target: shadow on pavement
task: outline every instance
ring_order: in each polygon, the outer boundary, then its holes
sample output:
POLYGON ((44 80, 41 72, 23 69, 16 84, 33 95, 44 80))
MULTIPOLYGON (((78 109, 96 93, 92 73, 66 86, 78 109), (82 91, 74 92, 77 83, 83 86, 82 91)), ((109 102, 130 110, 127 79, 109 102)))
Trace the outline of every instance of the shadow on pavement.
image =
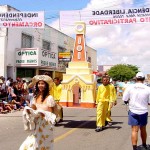
MULTIPOLYGON (((56 127, 63 126, 65 127, 63 128, 80 128, 91 129, 95 129, 96 127, 96 121, 91 121, 87 120, 79 121, 69 120, 65 120, 62 122, 57 124, 56 127)), ((109 128, 114 129, 120 130, 119 129, 123 127, 119 126, 116 125, 120 124, 123 124, 123 122, 113 122, 112 126, 111 127, 107 126, 106 127, 105 129, 109 128)))

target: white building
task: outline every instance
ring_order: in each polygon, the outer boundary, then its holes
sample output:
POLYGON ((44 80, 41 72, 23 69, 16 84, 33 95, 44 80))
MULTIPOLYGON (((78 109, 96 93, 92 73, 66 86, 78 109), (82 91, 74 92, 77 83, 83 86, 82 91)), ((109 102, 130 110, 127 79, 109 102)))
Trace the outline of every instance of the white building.
MULTIPOLYGON (((64 61, 63 60, 59 61, 58 56, 60 52, 66 53, 71 55, 74 45, 74 39, 51 27, 47 25, 46 24, 44 29, 30 28, 0 28, 0 65, 1 63, 0 72, 0 76, 8 77, 12 77, 14 79, 19 76, 20 77, 32 77, 36 74, 43 74, 46 70, 50 73, 52 77, 62 77, 62 73, 64 73, 68 62, 64 61)), ((88 61, 90 61, 92 65, 93 71, 97 71, 97 54, 96 50, 93 49, 89 47, 87 47, 87 57, 88 61)), ((4 6, 0 6, 0 12, 18 11, 18 10, 8 5, 2 5, 4 6)))
POLYGON ((114 66, 112 65, 97 65, 97 71, 101 72, 105 72, 109 70, 110 69, 112 69, 110 68, 114 66))

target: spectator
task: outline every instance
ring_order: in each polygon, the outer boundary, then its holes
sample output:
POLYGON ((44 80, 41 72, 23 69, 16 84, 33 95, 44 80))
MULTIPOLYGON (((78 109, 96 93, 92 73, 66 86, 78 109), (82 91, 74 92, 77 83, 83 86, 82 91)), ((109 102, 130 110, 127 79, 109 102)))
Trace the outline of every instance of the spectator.
POLYGON ((14 86, 13 88, 14 83, 10 83, 10 86, 8 88, 8 101, 11 102, 13 97, 17 97, 16 96, 14 92, 14 86))
POLYGON ((3 102, 1 100, 0 105, 0 113, 7 113, 9 111, 5 110, 5 108, 3 102))
POLYGON ((6 87, 9 87, 10 85, 11 79, 12 78, 8 77, 6 83, 6 87))
POLYGON ((123 100, 125 103, 126 104, 129 102, 128 122, 128 125, 130 125, 132 130, 131 133, 131 138, 133 149, 133 150, 137 150, 138 134, 139 129, 141 132, 142 145, 144 150, 146 150, 148 147, 146 143, 147 137, 146 127, 148 119, 148 104, 150 104, 150 87, 147 86, 143 84, 145 79, 145 77, 143 73, 142 72, 138 72, 136 75, 136 83, 130 86, 128 86, 124 92, 123 96, 123 100))
POLYGON ((29 86, 31 85, 31 81, 30 80, 28 86, 29 98, 29 102, 31 107, 32 103, 34 96, 33 97, 34 90, 34 86, 29 86))
POLYGON ((25 80, 23 80, 22 89, 23 93, 24 93, 28 92, 28 88, 27 84, 25 80))

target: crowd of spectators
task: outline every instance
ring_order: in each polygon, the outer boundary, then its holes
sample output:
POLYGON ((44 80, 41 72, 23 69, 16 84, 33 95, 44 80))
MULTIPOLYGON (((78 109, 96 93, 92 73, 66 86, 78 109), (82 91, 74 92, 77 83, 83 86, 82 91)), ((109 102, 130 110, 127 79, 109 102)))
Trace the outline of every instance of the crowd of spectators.
POLYGON ((27 87, 29 83, 24 80, 20 78, 17 78, 16 81, 13 81, 13 79, 9 77, 8 76, 7 80, 3 77, 1 75, 0 80, 0 113, 6 113, 13 112, 17 110, 21 110, 26 106, 30 106, 30 103, 33 97, 33 89, 27 87))

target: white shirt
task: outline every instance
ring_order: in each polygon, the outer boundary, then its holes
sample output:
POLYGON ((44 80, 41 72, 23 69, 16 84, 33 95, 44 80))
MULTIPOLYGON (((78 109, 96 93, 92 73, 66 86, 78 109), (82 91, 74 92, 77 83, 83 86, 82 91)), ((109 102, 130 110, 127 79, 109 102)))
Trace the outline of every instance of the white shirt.
POLYGON ((129 110, 134 113, 137 114, 143 114, 147 112, 148 112, 148 103, 150 103, 150 87, 147 86, 142 83, 138 83, 128 86, 123 95, 123 101, 128 101, 129 99, 129 110))
POLYGON ((26 90, 28 89, 27 83, 24 83, 23 85, 23 89, 26 90))
POLYGON ((6 87, 5 83, 3 83, 1 89, 4 90, 5 90, 6 87))
POLYGON ((7 80, 6 82, 6 86, 9 86, 10 84, 10 80, 7 80))

